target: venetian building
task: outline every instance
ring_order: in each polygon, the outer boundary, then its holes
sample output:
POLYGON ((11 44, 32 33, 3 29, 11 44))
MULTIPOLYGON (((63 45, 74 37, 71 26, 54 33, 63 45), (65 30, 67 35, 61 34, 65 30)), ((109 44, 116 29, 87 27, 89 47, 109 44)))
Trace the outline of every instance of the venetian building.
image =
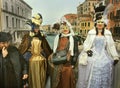
POLYGON ((11 33, 14 40, 12 41, 15 41, 17 34, 19 31, 20 30, 22 30, 26 28, 25 24, 26 20, 30 19, 32 14, 32 8, 23 0, 0 0, 0 31, 10 32, 11 33))
POLYGON ((47 32, 51 32, 51 25, 42 25, 42 27, 40 29, 47 32))
POLYGON ((94 16, 94 6, 100 1, 102 0, 85 0, 85 1, 77 6, 77 11, 78 19, 77 23, 78 27, 77 25, 78 28, 77 29, 79 30, 79 34, 84 37, 86 37, 87 34, 89 30, 91 30, 94 26, 93 16, 94 18, 93 14, 94 16))
POLYGON ((120 0, 106 0, 107 4, 112 4, 112 9, 111 7, 109 14, 108 12, 109 25, 108 26, 112 33, 114 37, 114 39, 120 39, 120 0))
POLYGON ((73 31, 76 33, 78 32, 77 27, 77 14, 69 13, 71 14, 65 14, 64 17, 69 21, 72 26, 73 31))

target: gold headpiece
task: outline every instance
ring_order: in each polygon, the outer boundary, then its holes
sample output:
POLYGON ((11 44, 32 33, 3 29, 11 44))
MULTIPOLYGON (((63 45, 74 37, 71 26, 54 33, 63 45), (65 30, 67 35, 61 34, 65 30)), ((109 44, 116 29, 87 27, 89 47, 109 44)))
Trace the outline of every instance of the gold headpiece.
POLYGON ((42 23, 42 18, 41 14, 37 13, 39 14, 35 14, 32 18, 31 21, 32 19, 32 23, 35 23, 37 25, 41 25, 42 23))

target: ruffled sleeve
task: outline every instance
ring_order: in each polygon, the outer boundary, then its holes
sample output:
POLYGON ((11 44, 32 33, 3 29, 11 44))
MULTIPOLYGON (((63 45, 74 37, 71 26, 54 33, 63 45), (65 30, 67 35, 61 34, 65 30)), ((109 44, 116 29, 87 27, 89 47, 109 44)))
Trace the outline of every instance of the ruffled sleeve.
POLYGON ((89 31, 85 41, 84 42, 83 47, 83 51, 85 51, 85 52, 91 49, 95 36, 96 36, 95 31, 94 29, 89 31))
POLYGON ((107 50, 110 55, 111 55, 114 60, 118 60, 119 59, 118 56, 119 58, 115 45, 115 43, 112 36, 111 32, 108 30, 106 30, 106 34, 105 35, 107 42, 107 50))

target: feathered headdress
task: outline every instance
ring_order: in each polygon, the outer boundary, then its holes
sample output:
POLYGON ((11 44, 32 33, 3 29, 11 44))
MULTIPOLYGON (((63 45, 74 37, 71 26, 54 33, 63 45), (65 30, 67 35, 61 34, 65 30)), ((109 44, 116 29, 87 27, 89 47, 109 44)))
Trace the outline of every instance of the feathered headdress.
POLYGON ((40 28, 38 27, 42 24, 43 18, 42 20, 42 15, 39 13, 36 14, 30 19, 26 21, 26 24, 30 25, 32 30, 34 30, 34 28, 40 28))
POLYGON ((113 7, 113 5, 111 4, 106 5, 105 2, 105 0, 102 1, 98 3, 98 4, 94 6, 95 13, 94 18, 95 23, 96 21, 101 19, 101 21, 102 19, 105 24, 109 23, 108 22, 107 16, 110 11, 113 7))

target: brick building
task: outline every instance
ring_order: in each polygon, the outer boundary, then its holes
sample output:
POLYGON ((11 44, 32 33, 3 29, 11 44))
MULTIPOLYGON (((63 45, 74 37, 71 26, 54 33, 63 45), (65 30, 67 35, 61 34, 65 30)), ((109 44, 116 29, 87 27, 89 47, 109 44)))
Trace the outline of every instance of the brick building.
POLYGON ((78 19, 77 23, 78 27, 77 25, 78 28, 77 28, 79 31, 80 35, 85 36, 87 35, 88 31, 94 27, 93 16, 94 10, 94 6, 100 1, 102 0, 85 0, 83 3, 79 4, 78 8, 77 6, 77 11, 78 19))
POLYGON ((109 28, 112 32, 113 35, 115 39, 120 39, 120 0, 106 0, 107 2, 107 4, 112 4, 113 6, 109 13, 108 14, 109 24, 109 28))

